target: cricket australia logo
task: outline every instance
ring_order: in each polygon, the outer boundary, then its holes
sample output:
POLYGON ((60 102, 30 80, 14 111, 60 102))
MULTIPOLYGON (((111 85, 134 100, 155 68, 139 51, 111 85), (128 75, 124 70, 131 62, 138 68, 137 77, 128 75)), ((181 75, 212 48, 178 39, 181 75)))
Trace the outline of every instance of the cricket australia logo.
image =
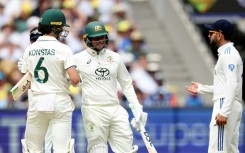
POLYGON ((115 60, 111 57, 113 56, 109 56, 108 58, 107 56, 107 62, 113 62, 115 60))
POLYGON ((98 25, 95 26, 95 31, 98 32, 96 31, 101 31, 102 29, 102 27, 98 25))
POLYGON ((107 80, 111 80, 110 76, 107 76, 111 73, 110 72, 107 68, 98 68, 95 70, 95 74, 100 77, 95 78, 97 79, 96 80, 104 81, 107 80))

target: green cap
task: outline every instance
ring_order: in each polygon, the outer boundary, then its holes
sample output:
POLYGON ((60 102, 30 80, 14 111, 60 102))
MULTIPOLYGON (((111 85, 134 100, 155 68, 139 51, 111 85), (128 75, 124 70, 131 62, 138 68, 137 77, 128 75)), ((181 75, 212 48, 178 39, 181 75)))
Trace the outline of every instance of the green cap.
POLYGON ((39 22, 42 25, 49 25, 60 26, 64 26, 71 27, 67 24, 66 23, 66 19, 64 14, 61 10, 57 9, 49 9, 45 11, 42 15, 39 22))

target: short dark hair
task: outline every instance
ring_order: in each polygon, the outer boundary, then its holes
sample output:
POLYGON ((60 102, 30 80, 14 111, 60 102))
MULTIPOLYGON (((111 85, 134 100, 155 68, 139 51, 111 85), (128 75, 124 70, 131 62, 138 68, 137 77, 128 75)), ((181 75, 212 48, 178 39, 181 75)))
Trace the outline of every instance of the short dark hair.
POLYGON ((50 34, 52 31, 53 26, 49 25, 43 25, 39 23, 38 26, 38 31, 39 31, 43 34, 50 34))

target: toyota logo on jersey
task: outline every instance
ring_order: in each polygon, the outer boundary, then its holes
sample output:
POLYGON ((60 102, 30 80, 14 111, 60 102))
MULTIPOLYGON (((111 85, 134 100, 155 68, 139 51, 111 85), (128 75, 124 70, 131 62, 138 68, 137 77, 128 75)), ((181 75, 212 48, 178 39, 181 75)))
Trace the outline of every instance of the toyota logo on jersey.
POLYGON ((100 77, 96 78, 96 80, 110 80, 110 77, 108 76, 110 73, 110 71, 106 68, 98 68, 95 70, 95 74, 100 77))

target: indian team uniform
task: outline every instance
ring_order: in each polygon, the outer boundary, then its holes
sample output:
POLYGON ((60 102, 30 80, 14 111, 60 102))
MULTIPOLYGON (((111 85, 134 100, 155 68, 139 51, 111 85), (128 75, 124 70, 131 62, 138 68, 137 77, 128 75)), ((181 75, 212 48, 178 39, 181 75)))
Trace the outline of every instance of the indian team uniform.
POLYGON ((103 146, 108 153, 107 144, 107 139, 113 151, 122 153, 126 152, 130 152, 132 149, 133 138, 132 131, 129 124, 128 119, 128 115, 125 109, 119 104, 119 100, 117 94, 118 87, 117 86, 117 81, 119 82, 123 90, 125 95, 130 102, 138 102, 137 98, 134 91, 131 78, 122 60, 118 54, 114 52, 107 49, 103 49, 97 56, 97 52, 89 48, 75 55, 75 60, 77 64, 77 69, 81 75, 82 83, 81 87, 82 89, 82 109, 83 119, 87 140, 88 138, 88 152, 90 152, 92 146, 97 147, 103 146))
POLYGON ((69 95, 69 91, 68 84, 66 78, 66 70, 70 67, 75 66, 72 53, 69 47, 63 44, 58 41, 53 37, 47 36, 42 36, 37 39, 37 41, 30 46, 25 50, 23 58, 27 63, 29 72, 32 74, 31 89, 31 93, 29 101, 29 106, 27 116, 27 120, 25 136, 26 142, 28 145, 30 151, 36 150, 41 152, 43 141, 49 125, 52 135, 53 148, 58 152, 63 153, 61 152, 68 153, 69 145, 71 137, 71 120, 72 112, 74 109, 74 105, 69 95), (60 145, 57 145, 57 141, 60 145))
POLYGON ((240 56, 237 50, 234 48, 233 43, 228 43, 218 48, 219 57, 215 67, 214 76, 214 86, 201 86, 197 88, 201 92, 213 92, 213 98, 214 104, 211 122, 210 123, 210 135, 209 148, 208 153, 239 153, 238 147, 239 132, 239 128, 242 116, 242 82, 243 64, 240 56), (216 125, 215 116, 219 113, 223 116, 228 117, 227 124, 220 126, 216 125))

